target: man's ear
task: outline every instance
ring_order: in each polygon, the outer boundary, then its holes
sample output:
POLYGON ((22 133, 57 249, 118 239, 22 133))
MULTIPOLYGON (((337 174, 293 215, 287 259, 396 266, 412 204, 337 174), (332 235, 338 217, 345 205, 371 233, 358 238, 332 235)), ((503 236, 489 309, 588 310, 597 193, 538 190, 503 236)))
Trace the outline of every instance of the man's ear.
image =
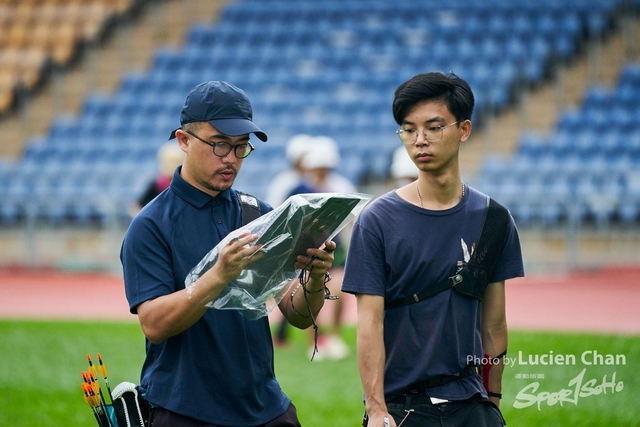
POLYGON ((187 152, 189 145, 189 134, 184 131, 180 129, 176 131, 176 138, 181 149, 185 152, 187 152))
POLYGON ((467 120, 463 121, 460 127, 461 131, 461 135, 460 142, 465 142, 469 137, 471 133, 472 128, 472 124, 470 120, 467 120))

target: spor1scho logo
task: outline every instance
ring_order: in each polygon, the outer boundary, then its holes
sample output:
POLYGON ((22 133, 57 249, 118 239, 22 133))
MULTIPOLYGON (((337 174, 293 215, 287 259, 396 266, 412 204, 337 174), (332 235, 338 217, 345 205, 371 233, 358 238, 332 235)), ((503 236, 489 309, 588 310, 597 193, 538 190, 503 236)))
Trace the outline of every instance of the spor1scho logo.
MULTIPOLYGON (((531 382, 518 392, 513 407, 519 409, 525 408, 536 405, 539 411, 544 403, 548 406, 572 404, 577 406, 580 399, 603 394, 613 394, 621 392, 624 388, 624 383, 616 378, 617 372, 608 373, 600 378, 587 378, 587 367, 584 367, 576 376, 568 381, 566 386, 556 391, 541 390, 541 385, 539 381, 531 382)), ((505 365, 512 367, 516 365, 525 367, 536 366, 550 366, 554 365, 567 366, 574 366, 580 362, 583 366, 613 366, 626 365, 626 356, 622 354, 601 354, 594 350, 586 350, 578 356, 571 354, 556 354, 552 351, 544 354, 533 354, 525 355, 520 351, 516 357, 510 358, 505 358, 505 365)), ((544 375, 516 374, 516 378, 544 378, 544 375)))

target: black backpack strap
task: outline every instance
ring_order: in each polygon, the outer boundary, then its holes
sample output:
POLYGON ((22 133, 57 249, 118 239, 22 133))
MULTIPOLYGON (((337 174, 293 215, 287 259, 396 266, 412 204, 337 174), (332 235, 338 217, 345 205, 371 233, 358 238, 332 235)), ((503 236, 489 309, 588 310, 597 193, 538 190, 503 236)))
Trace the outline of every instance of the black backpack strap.
POLYGON ((452 282, 455 290, 463 294, 482 300, 487 287, 493 275, 494 270, 506 242, 506 237, 510 221, 510 215, 508 210, 490 198, 488 205, 480 237, 478 243, 471 258, 463 270, 458 274, 449 278, 452 282))
POLYGON ((242 224, 243 226, 256 219, 261 216, 261 212, 259 202, 257 198, 249 194, 237 191, 236 193, 241 206, 242 220, 242 224))
POLYGON ((458 273, 433 285, 426 288, 420 292, 405 298, 385 303, 385 310, 392 309, 419 302, 432 297, 448 289, 452 288, 463 294, 482 300, 504 245, 510 219, 508 210, 490 198, 487 198, 487 203, 475 250, 466 266, 458 273))

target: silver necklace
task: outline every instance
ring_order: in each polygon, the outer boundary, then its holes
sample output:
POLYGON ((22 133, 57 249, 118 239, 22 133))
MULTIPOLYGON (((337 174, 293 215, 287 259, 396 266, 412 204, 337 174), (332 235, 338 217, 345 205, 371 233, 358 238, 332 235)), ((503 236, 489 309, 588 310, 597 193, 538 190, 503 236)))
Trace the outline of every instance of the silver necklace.
MULTIPOLYGON (((418 183, 416 181, 416 189, 419 202, 421 208, 424 209, 422 200, 421 195, 419 189, 418 183)), ((465 194, 465 189, 464 182, 462 182, 462 192, 461 201, 464 196, 465 194)))

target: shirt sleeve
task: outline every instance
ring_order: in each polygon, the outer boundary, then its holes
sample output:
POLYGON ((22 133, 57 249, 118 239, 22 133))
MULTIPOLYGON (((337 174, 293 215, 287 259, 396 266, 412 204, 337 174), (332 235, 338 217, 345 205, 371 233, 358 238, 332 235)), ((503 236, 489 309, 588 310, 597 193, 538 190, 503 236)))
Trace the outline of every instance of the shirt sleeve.
POLYGON ((131 313, 136 315, 138 304, 173 292, 177 289, 172 266, 171 251, 169 245, 154 222, 142 215, 133 220, 123 242, 121 250, 121 259, 123 267, 125 291, 131 313))
POLYGON ((524 270, 523 259, 519 236, 517 228, 514 219, 510 215, 510 221, 507 232, 506 241, 493 274, 491 282, 497 282, 524 276, 524 270))
POLYGON ((385 296, 386 267, 384 248, 380 236, 370 231, 364 227, 361 221, 362 215, 356 222, 353 228, 346 261, 342 287, 342 291, 353 294, 362 293, 374 295, 385 296))

